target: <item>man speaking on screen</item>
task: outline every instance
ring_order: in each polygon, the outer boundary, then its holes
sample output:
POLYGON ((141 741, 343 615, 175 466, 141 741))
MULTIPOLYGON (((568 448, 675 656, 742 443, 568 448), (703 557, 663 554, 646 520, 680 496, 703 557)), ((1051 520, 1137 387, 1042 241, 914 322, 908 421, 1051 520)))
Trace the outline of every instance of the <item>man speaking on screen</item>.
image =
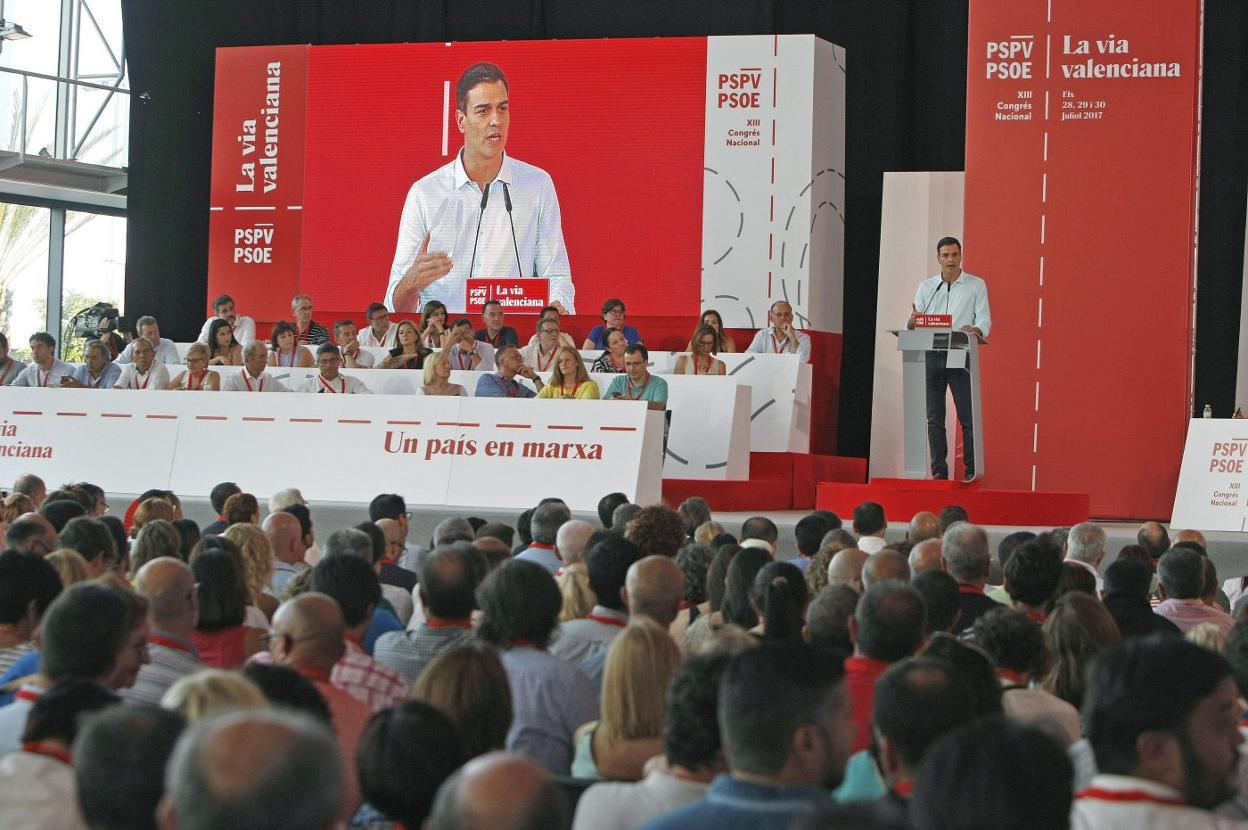
POLYGON ((492 63, 478 63, 466 69, 458 80, 456 122, 465 145, 452 161, 421 178, 409 190, 400 219, 396 251, 385 302, 390 311, 416 312, 429 300, 439 300, 453 313, 464 311, 466 282, 469 277, 535 277, 549 280, 549 303, 565 314, 574 313, 575 291, 560 222, 560 208, 551 177, 546 171, 505 154, 509 125, 509 87, 502 70, 492 63))

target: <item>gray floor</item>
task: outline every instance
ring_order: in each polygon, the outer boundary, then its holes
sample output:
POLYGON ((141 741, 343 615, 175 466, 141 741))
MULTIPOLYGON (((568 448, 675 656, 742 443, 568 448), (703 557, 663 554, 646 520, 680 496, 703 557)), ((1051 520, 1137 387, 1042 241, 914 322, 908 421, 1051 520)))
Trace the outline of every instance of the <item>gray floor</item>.
MULTIPOLYGON (((1205 533, 1209 544, 1209 553, 1222 579, 1248 575, 1248 534, 1228 532, 1205 533)), ((520 511, 502 511, 471 508, 425 508, 410 505, 412 513, 410 541, 423 544, 428 542, 437 523, 451 515, 470 515, 514 525, 520 511)), ((360 523, 368 519, 367 504, 342 502, 313 502, 311 506, 316 538, 322 539, 334 531, 360 523)), ((797 554, 792 531, 806 511, 784 511, 764 513, 776 523, 780 531, 779 559, 789 559, 797 554)), ((1121 547, 1134 542, 1138 524, 1102 523, 1110 538, 1103 568, 1112 561, 1121 547)), ((187 498, 183 500, 184 515, 204 525, 213 521, 215 516, 207 499, 187 498)), ((717 513, 714 518, 730 532, 739 534, 742 523, 754 513, 717 513)), ((1030 526, 1017 527, 987 526, 987 531, 994 548, 1001 538, 1018 530, 1042 531, 1049 528, 1030 526)), ((135 494, 110 494, 109 499, 114 513, 121 515, 135 494)), ((907 527, 900 523, 891 523, 887 535, 890 541, 904 539, 907 527)), ((577 517, 597 523, 597 514, 577 513, 577 517)), ((261 501, 262 514, 267 512, 266 503, 261 501)))

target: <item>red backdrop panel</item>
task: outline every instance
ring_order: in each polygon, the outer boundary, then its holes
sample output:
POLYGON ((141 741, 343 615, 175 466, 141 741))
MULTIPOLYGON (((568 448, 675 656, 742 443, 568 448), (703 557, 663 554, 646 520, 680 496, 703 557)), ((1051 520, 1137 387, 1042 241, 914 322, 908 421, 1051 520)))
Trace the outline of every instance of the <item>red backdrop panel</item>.
POLYGON ((983 356, 985 470, 988 487, 1090 492, 1093 516, 1126 518, 1168 517, 1189 415, 1200 50, 1199 0, 1107 0, 1092 4, 972 0, 969 38, 964 268, 988 280, 994 326, 983 356))

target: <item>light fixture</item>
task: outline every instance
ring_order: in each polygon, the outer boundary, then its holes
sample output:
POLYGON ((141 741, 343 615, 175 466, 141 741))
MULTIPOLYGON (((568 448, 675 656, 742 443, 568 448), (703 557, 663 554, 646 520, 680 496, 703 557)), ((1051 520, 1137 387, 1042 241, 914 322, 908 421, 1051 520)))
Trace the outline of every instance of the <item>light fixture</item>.
POLYGON ((13 22, 0 19, 0 39, 8 41, 15 41, 31 37, 31 35, 18 24, 13 22))

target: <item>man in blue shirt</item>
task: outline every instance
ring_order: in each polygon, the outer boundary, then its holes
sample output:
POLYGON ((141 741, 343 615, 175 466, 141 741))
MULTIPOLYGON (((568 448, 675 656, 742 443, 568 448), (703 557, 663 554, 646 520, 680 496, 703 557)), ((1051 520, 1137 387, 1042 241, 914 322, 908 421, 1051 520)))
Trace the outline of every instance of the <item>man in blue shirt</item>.
POLYGON ((719 724, 730 773, 716 778, 705 798, 643 825, 644 830, 787 830, 797 818, 830 801, 827 792, 840 782, 855 732, 842 663, 834 653, 802 643, 768 642, 734 657, 719 688, 719 724))
POLYGON ((649 409, 665 410, 668 397, 668 387, 664 379, 651 375, 648 371, 648 351, 644 345, 637 343, 626 348, 624 358, 625 374, 617 376, 611 382, 604 397, 609 400, 647 400, 649 409))
POLYGON ((61 386, 75 388, 111 389, 121 375, 121 367, 111 362, 111 355, 106 344, 98 340, 89 340, 84 347, 84 364, 80 365, 71 374, 61 378, 61 386))
POLYGON ((544 387, 543 382, 530 367, 525 365, 518 349, 513 346, 506 346, 498 351, 495 357, 496 372, 484 375, 478 380, 475 397, 490 397, 531 398, 536 397, 536 391, 514 379, 518 375, 532 381, 539 391, 544 387))

